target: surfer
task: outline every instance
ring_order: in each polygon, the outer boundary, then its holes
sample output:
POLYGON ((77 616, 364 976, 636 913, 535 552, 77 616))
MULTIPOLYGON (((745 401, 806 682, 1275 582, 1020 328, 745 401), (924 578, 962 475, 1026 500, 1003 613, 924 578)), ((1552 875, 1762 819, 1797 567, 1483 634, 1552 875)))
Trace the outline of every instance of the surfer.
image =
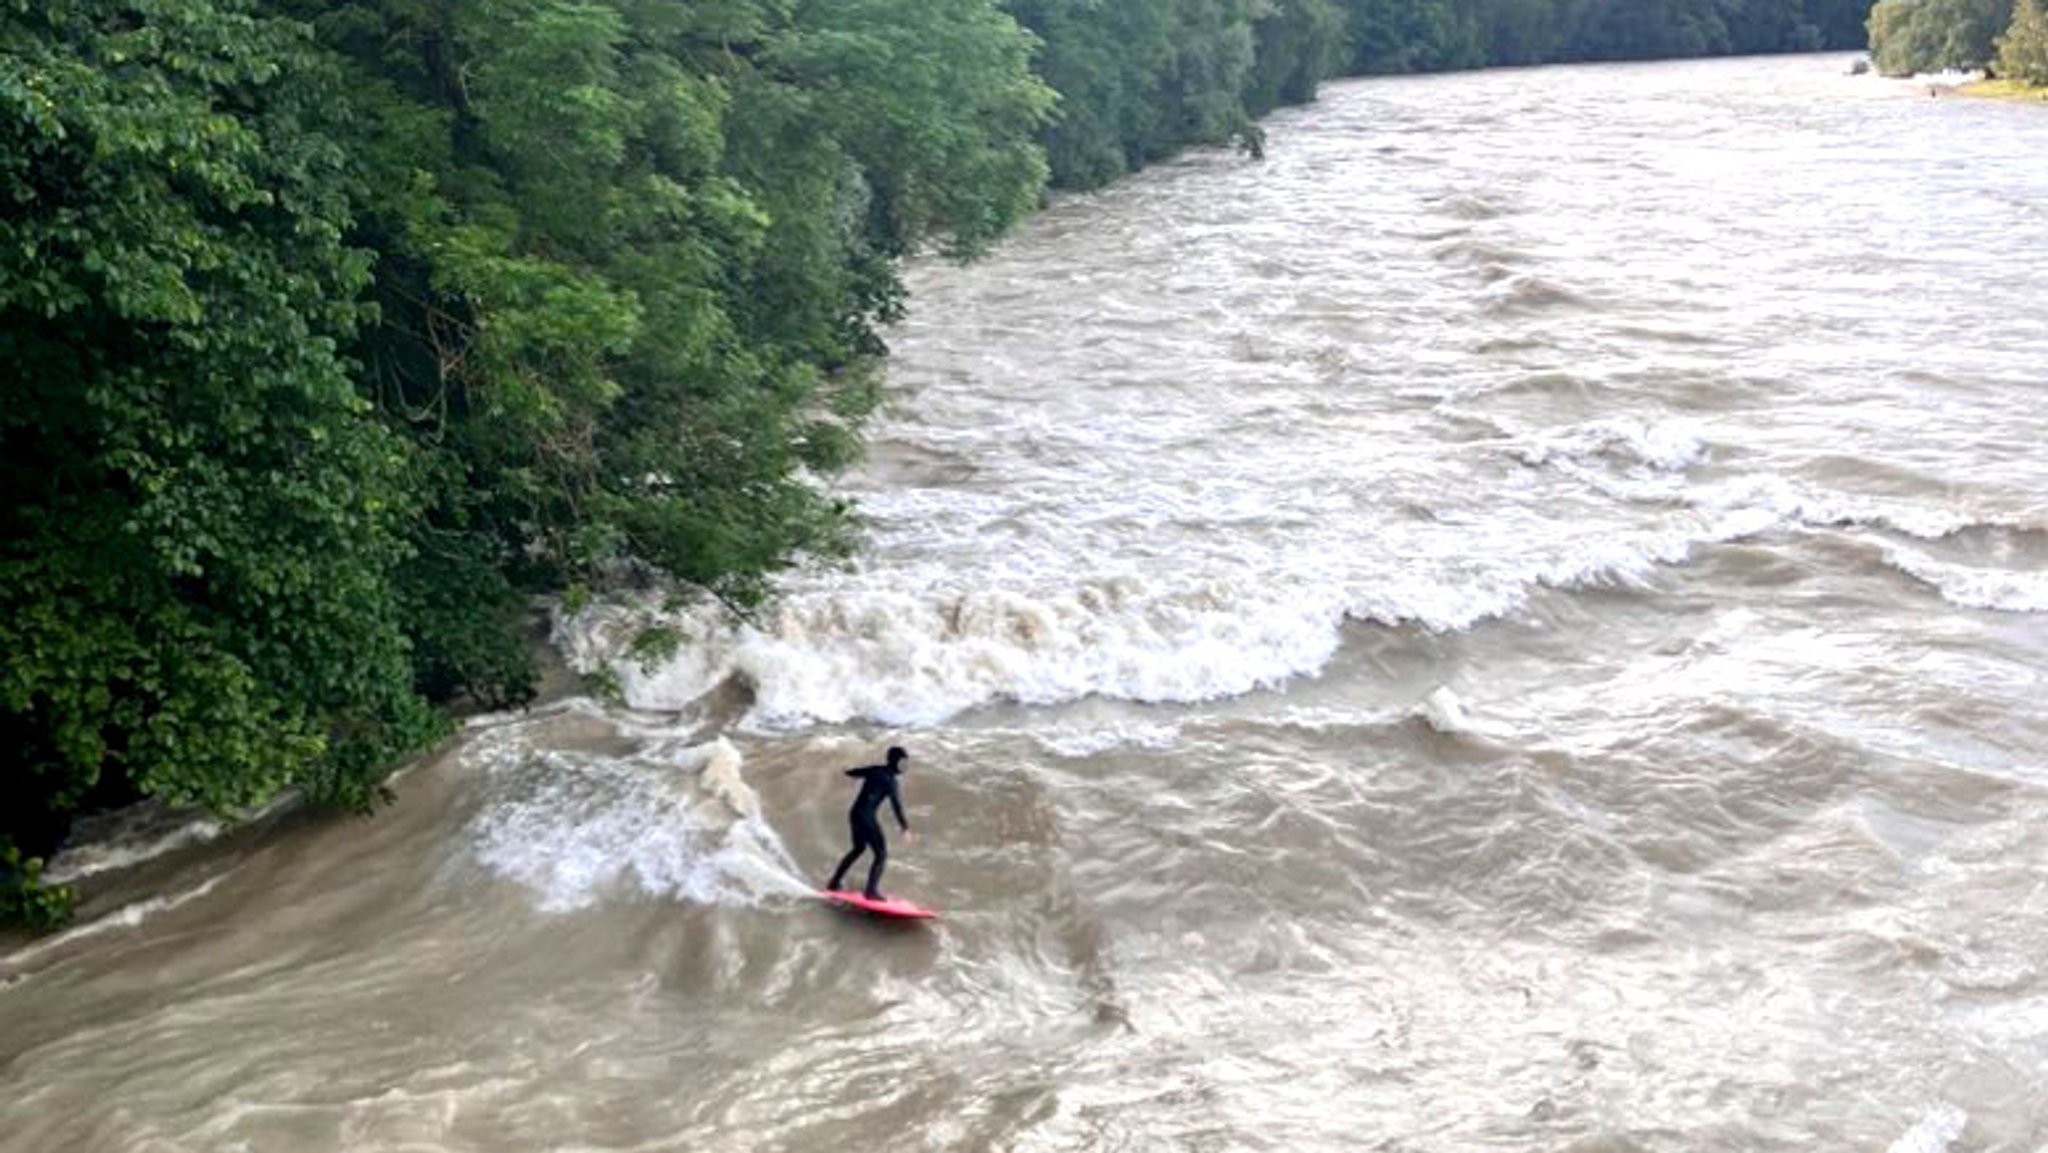
POLYGON ((897 780, 908 757, 907 751, 898 745, 887 750, 886 764, 847 769, 845 775, 861 780, 862 784, 849 812, 852 847, 839 864, 826 889, 837 892, 846 873, 865 850, 874 854, 863 895, 871 900, 885 900, 878 887, 887 861, 887 848, 878 813, 884 798, 891 805, 900 828, 907 837, 910 832, 901 804, 897 780))

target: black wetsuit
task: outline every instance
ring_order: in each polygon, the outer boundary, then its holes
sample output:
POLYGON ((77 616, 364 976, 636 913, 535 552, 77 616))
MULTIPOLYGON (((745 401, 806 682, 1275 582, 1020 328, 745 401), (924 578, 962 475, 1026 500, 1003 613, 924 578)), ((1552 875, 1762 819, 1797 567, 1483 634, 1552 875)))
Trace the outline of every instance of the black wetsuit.
POLYGON ((878 811, 884 798, 890 803, 900 828, 908 832, 897 785, 900 770, 887 765, 876 765, 846 770, 846 775, 862 780, 862 785, 849 813, 852 842, 852 849, 842 860, 827 886, 827 890, 838 890, 844 875, 864 850, 872 850, 873 858, 864 892, 870 899, 882 899, 878 886, 887 861, 887 846, 878 817, 878 811))

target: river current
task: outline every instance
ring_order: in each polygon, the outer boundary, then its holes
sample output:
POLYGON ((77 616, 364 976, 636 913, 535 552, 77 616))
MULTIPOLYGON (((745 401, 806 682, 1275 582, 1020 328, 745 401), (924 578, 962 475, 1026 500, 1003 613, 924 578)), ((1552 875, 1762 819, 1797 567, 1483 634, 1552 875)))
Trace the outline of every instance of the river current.
POLYGON ((844 483, 870 518, 870 547, 848 568, 796 576, 757 622, 626 595, 556 623, 571 663, 615 670, 624 705, 571 696, 525 714, 487 717, 396 783, 398 802, 367 821, 280 813, 230 835, 202 821, 106 831, 56 864, 90 893, 77 928, 0 954, 0 1148, 11 1152, 1002 1150, 1860 1150, 2034 1153, 2048 1145, 2048 155, 2048 112, 1847 75, 1847 56, 1493 72, 1331 84, 1318 104, 1271 117, 1266 161, 1204 151, 1053 206, 977 265, 918 264, 868 467, 844 483), (916 840, 894 839, 887 889, 945 911, 936 927, 897 932, 806 899, 845 846, 846 768, 896 742, 915 755, 903 785, 916 840), (678 651, 644 664, 626 650, 650 622, 676 630, 678 651))

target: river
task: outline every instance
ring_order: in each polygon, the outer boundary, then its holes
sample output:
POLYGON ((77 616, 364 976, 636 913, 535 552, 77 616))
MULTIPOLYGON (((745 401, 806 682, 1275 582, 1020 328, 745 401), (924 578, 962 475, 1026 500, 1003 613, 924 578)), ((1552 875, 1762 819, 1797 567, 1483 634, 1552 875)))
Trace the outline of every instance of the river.
POLYGON ((0 1148, 13 1152, 1003 1150, 2037 1150, 2048 1142, 2048 112, 1845 75, 1849 57, 1821 56, 1350 81, 1270 120, 1266 161, 1204 151, 1053 206, 980 264, 918 264, 869 465, 845 484, 870 517, 870 548, 848 568, 797 576, 755 625, 625 595, 557 625, 572 661, 616 666, 625 705, 576 698, 472 723, 452 747, 397 780, 397 803, 370 820, 282 815, 228 836, 201 824, 103 838, 57 864, 94 885, 78 928, 0 955, 0 1148), (904 790, 917 840, 895 839, 887 888, 945 911, 936 927, 896 932, 805 899, 845 845, 846 767, 910 746, 904 790), (619 654, 650 620, 676 629, 681 649, 645 666, 619 654))

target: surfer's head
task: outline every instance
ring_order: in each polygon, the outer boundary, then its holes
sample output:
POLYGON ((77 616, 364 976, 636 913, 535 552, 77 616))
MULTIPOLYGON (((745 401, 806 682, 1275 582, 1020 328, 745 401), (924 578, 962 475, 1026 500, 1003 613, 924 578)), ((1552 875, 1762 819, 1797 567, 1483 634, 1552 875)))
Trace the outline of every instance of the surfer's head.
POLYGON ((887 752, 887 763, 890 768, 900 770, 904 761, 908 759, 909 755, 908 751, 900 746, 891 746, 887 752))

